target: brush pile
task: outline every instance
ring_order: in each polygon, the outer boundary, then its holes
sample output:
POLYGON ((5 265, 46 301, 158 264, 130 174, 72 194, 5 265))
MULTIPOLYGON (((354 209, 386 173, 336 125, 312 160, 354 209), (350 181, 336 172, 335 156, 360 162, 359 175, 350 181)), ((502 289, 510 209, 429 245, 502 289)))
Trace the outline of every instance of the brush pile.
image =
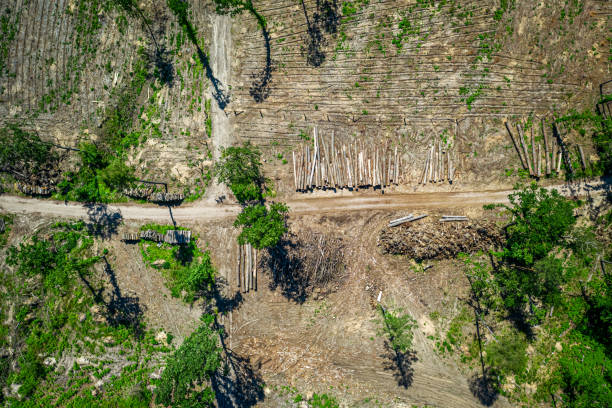
POLYGON ((461 252, 470 253, 495 247, 501 244, 503 238, 501 232, 494 222, 486 222, 438 223, 431 222, 409 223, 396 227, 384 227, 380 234, 378 245, 384 254, 405 255, 415 260, 438 259, 452 258, 461 252))
POLYGON ((270 272, 272 289, 280 288, 284 295, 297 301, 304 301, 307 296, 314 292, 322 294, 328 293, 334 290, 344 274, 343 253, 344 246, 340 238, 307 230, 294 234, 290 234, 277 246, 263 253, 260 265, 270 272))

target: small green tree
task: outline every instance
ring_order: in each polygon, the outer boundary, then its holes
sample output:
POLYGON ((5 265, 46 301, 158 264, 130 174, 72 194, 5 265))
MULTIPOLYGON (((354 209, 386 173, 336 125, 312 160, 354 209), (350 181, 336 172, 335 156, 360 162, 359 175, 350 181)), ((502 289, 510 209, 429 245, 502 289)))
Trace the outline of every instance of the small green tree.
POLYGON ((573 215, 573 209, 577 206, 573 202, 560 195, 555 189, 549 191, 534 183, 508 196, 512 207, 505 206, 512 216, 513 221, 507 228, 507 241, 503 253, 504 260, 520 266, 531 266, 536 261, 545 257, 553 247, 563 241, 563 237, 575 223, 575 219, 573 215))
POLYGON ((247 142, 241 147, 230 147, 222 150, 220 160, 215 166, 215 173, 219 182, 224 183, 231 189, 239 202, 243 203, 255 200, 261 201, 266 190, 266 180, 261 170, 261 154, 260 150, 249 142, 247 142))
POLYGON ((564 347, 559 362, 559 369, 554 373, 552 382, 564 391, 563 406, 574 408, 602 408, 612 406, 612 361, 606 354, 602 346, 588 337, 575 334, 571 340, 571 344, 564 347))
POLYGON ((402 313, 402 310, 393 311, 384 309, 380 304, 378 307, 382 317, 381 327, 378 332, 378 335, 386 336, 392 349, 398 352, 405 353, 412 348, 414 335, 413 330, 417 325, 415 320, 408 314, 402 313))
POLYGON ((273 203, 269 209, 263 204, 259 204, 251 206, 245 207, 234 222, 234 227, 242 227, 242 230, 238 237, 238 242, 242 245, 248 242, 255 248, 260 249, 273 247, 277 245, 283 235, 288 231, 286 223, 286 215, 288 211, 288 207, 282 203, 273 203))
POLYGON ((211 328, 215 317, 211 315, 203 315, 201 319, 204 323, 186 339, 179 349, 175 351, 173 355, 168 358, 166 366, 157 389, 156 402, 163 405, 183 408, 214 407, 215 394, 209 384, 210 379, 221 365, 221 350, 218 345, 218 333, 211 328))
POLYGON ((99 173, 101 180, 109 187, 116 190, 126 187, 136 180, 133 168, 126 165, 123 160, 115 157, 106 168, 102 169, 99 173))
POLYGON ((513 329, 507 329, 498 336, 496 340, 490 342, 486 347, 486 361, 488 365, 492 367, 495 373, 500 376, 504 376, 514 374, 520 374, 525 370, 528 358, 526 351, 527 343, 524 335, 513 329))

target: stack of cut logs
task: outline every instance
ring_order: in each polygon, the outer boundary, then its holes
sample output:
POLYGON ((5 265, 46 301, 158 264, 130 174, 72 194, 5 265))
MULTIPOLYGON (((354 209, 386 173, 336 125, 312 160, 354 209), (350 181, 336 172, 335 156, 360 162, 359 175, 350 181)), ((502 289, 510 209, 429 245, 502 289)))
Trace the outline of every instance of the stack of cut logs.
POLYGON ((123 193, 127 196, 136 199, 140 199, 144 200, 148 199, 151 194, 153 193, 153 189, 151 188, 132 188, 128 189, 125 189, 123 193))
POLYGON ((54 191, 53 187, 44 186, 40 186, 30 185, 22 183, 16 183, 16 188, 24 194, 31 195, 36 195, 45 196, 50 195, 54 191))
POLYGON ((401 177, 401 157, 396 146, 393 150, 386 141, 384 145, 373 147, 367 147, 361 142, 356 140, 348 145, 336 143, 333 131, 329 142, 319 135, 315 126, 314 133, 314 146, 312 150, 309 145, 303 146, 301 151, 293 152, 294 182, 296 191, 306 191, 318 188, 324 189, 349 188, 385 187, 393 184, 397 185, 401 177))
POLYGON ((442 142, 434 142, 431 146, 428 152, 428 155, 426 159, 424 168, 419 179, 419 182, 424 185, 428 183, 432 183, 443 182, 445 179, 445 170, 447 175, 446 179, 451 183, 453 182, 455 171, 450 151, 448 151, 442 147, 442 142))
POLYGON ((239 245, 237 273, 238 277, 238 289, 242 288, 242 292, 247 292, 252 289, 256 291, 257 289, 257 250, 248 243, 244 245, 239 245))
MULTIPOLYGON (((545 175, 548 176, 553 172, 560 173, 562 160, 566 163, 566 167, 571 173, 571 161, 556 124, 553 121, 553 137, 549 137, 546 130, 544 119, 541 120, 541 128, 544 140, 544 145, 543 150, 541 143, 536 143, 534 137, 534 126, 531 127, 530 135, 531 149, 531 157, 526 143, 523 129, 520 123, 516 125, 518 137, 513 134, 511 127, 508 122, 504 123, 511 138, 524 170, 528 171, 530 176, 539 178, 545 175), (542 154, 544 157, 544 164, 542 160, 542 154)), ((582 170, 585 170, 587 166, 582 146, 578 145, 577 148, 581 161, 582 170)))
POLYGON ((183 200, 184 198, 184 194, 180 193, 170 193, 159 192, 151 194, 150 199, 152 202, 161 203, 170 203, 179 202, 183 200))
POLYGON ((157 242, 164 242, 173 245, 178 245, 189 244, 191 236, 191 231, 187 230, 168 230, 165 234, 152 230, 146 230, 139 233, 140 234, 132 233, 124 233, 122 239, 124 241, 137 241, 141 239, 157 242))

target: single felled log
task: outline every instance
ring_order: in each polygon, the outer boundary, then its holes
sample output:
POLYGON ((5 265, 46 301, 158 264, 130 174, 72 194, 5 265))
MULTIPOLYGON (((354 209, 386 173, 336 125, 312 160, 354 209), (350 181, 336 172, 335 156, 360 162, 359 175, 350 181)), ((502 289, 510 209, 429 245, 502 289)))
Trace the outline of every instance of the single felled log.
POLYGON ((534 176, 534 174, 526 144, 525 145, 524 136, 521 126, 518 123, 517 127, 521 144, 522 146, 524 155, 526 160, 527 166, 530 176, 534 176))
POLYGON ((518 155, 522 166, 524 170, 527 170, 527 166, 520 149, 518 144, 515 138, 507 121, 504 123, 515 148, 516 151, 518 155))
POLYGON ((578 149, 581 160, 582 170, 585 171, 586 169, 586 162, 583 150, 581 145, 578 145, 578 149))

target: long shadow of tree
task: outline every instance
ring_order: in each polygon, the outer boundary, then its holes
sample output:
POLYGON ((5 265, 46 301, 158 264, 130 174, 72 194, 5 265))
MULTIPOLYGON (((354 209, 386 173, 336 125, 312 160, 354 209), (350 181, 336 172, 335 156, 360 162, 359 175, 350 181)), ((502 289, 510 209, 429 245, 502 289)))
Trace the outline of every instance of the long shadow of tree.
POLYGON ((107 205, 103 204, 90 203, 85 205, 87 209, 88 222, 86 226, 90 234, 103 239, 108 239, 117 233, 119 225, 122 223, 123 219, 120 211, 113 211, 109 209, 107 205))
POLYGON ((111 285, 111 291, 107 301, 105 299, 104 292, 105 290, 104 285, 97 290, 84 275, 79 273, 79 277, 91 293, 96 303, 104 305, 105 309, 105 317, 108 324, 115 327, 122 326, 130 328, 135 335, 140 338, 143 334, 143 326, 142 321, 144 310, 139 301, 139 297, 129 297, 122 294, 117 282, 115 273, 105 256, 103 256, 104 266, 104 271, 108 278, 111 285))
POLYGON ((324 36, 323 31, 332 35, 336 33, 340 21, 340 17, 337 0, 317 0, 316 5, 316 10, 310 19, 306 8, 304 0, 301 0, 302 6, 307 25, 307 40, 306 59, 308 64, 317 67, 323 63, 326 57, 325 53, 323 49, 327 42, 324 36))
MULTIPOLYGON (((247 358, 241 356, 228 348, 225 340, 227 335, 224 325, 220 324, 218 319, 215 317, 215 328, 221 331, 220 340, 226 365, 226 369, 218 371, 212 379, 212 387, 215 392, 216 403, 219 408, 233 408, 250 407, 255 405, 260 401, 264 399, 263 386, 264 382, 257 370, 253 368, 250 362, 247 358)), ((220 313, 223 313, 237 308, 243 299, 239 291, 232 298, 227 298, 222 295, 217 285, 215 285, 213 291, 212 296, 215 300, 215 305, 220 313)), ((221 280, 222 285, 226 284, 221 280)))
POLYGON ((380 355, 384 359, 383 368, 387 371, 391 371, 395 379, 400 386, 407 388, 412 385, 414 373, 414 369, 412 366, 414 362, 418 361, 418 359, 415 352, 411 350, 404 352, 393 348, 389 342, 385 339, 384 346, 384 352, 380 355))
POLYGON ((139 337, 143 334, 142 329, 142 319, 144 311, 139 302, 139 298, 126 296, 122 295, 121 291, 117 283, 114 271, 105 256, 103 258, 104 264, 104 270, 108 277, 112 288, 109 301, 105 303, 106 307, 106 320, 112 326, 123 326, 131 328, 135 334, 139 337))
POLYGON ((248 359, 241 356, 226 348, 223 342, 224 352, 228 369, 218 371, 212 380, 212 386, 215 393, 218 408, 250 407, 255 405, 260 401, 264 399, 263 386, 263 380, 260 375, 251 365, 248 359))
POLYGON ((272 248, 268 248, 263 260, 272 275, 269 285, 271 290, 280 289, 283 296, 298 303, 302 303, 306 300, 310 283, 308 277, 300 272, 303 266, 302 261, 292 249, 296 249, 297 245, 294 241, 286 238, 282 238, 278 245, 272 248))
POLYGON ((473 395, 485 406, 492 406, 499 397, 497 386, 493 380, 494 376, 490 369, 486 369, 482 375, 474 374, 469 380, 469 388, 473 395))
POLYGON ((188 4, 179 0, 174 0, 168 2, 172 11, 179 21, 179 23, 183 28, 188 38, 196 48, 196 53, 200 62, 204 68, 206 76, 211 82, 214 89, 212 94, 220 109, 224 110, 227 105, 229 104, 230 98, 229 94, 223 89, 223 84, 215 77, 207 55, 202 51, 197 38, 197 32, 189 20, 188 15, 188 4))
POLYGON ((270 94, 270 84, 273 70, 271 56, 270 35, 265 25, 261 21, 262 17, 257 13, 256 16, 260 25, 265 44, 266 56, 266 62, 264 67, 259 74, 253 74, 254 79, 250 88, 250 94, 256 102, 260 103, 267 99, 270 94))

